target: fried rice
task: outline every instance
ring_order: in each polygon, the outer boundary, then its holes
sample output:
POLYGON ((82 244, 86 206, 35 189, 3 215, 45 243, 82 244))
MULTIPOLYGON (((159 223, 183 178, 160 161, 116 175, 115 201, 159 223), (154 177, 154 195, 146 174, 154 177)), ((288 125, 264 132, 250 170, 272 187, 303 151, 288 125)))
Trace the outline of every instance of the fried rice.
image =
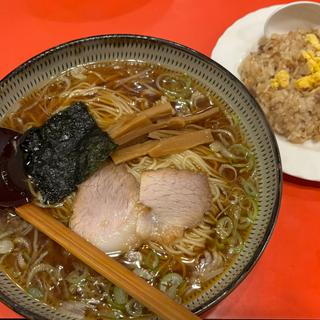
POLYGON ((304 51, 313 51, 316 56, 320 56, 320 52, 315 50, 314 46, 306 41, 306 35, 311 33, 320 38, 320 30, 300 30, 284 35, 272 35, 271 38, 264 38, 260 41, 257 51, 249 54, 242 63, 239 68, 239 72, 242 80, 262 107, 272 127, 276 133, 285 137, 291 142, 296 143, 302 143, 307 140, 320 141, 320 86, 306 90, 299 90, 296 86, 296 81, 300 78, 310 74, 310 69, 305 58, 302 53, 304 51), (290 77, 289 85, 285 88, 274 88, 271 84, 274 77, 280 70, 284 70, 289 73, 290 77))

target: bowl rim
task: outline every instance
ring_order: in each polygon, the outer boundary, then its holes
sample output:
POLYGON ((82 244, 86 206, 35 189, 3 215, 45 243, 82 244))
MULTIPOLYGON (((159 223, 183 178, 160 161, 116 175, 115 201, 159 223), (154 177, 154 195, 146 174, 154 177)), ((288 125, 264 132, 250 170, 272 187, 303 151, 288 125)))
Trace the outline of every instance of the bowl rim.
MULTIPOLYGON (((259 245, 241 273, 223 289, 206 302, 202 304, 198 307, 192 310, 197 315, 204 313, 216 305, 233 291, 247 276, 257 263, 269 242, 275 227, 281 205, 283 178, 280 154, 278 146, 273 132, 260 106, 243 83, 224 67, 212 59, 196 50, 173 41, 152 36, 133 34, 100 34, 98 35, 88 36, 76 39, 56 45, 37 54, 19 65, 0 80, 0 88, 6 82, 17 75, 35 62, 53 53, 69 47, 90 41, 117 38, 132 40, 138 40, 149 41, 173 47, 186 53, 196 57, 204 62, 214 66, 224 73, 244 91, 246 92, 250 101, 255 107, 257 112, 265 127, 270 140, 276 161, 277 183, 277 190, 271 217, 268 224, 266 231, 259 245)), ((16 312, 31 319, 47 320, 48 319, 28 309, 9 298, 2 292, 0 287, 0 301, 16 312)))

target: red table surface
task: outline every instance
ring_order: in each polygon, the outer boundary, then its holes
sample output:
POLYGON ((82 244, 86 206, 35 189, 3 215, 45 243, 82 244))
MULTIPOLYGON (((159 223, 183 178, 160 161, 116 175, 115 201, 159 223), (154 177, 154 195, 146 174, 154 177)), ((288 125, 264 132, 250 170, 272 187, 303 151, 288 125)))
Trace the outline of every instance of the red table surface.
MULTIPOLYGON (((217 40, 227 27, 242 16, 257 9, 280 3, 273 0, 257 0, 249 1, 241 0, 116 0, 9 0, 0 2, 0 12, 1 39, 0 48, 0 79, 27 59, 48 48, 73 39, 98 34, 127 33, 149 35, 173 40, 209 55, 217 40)), ((253 318, 320 319, 320 211, 320 184, 310 183, 285 176, 282 202, 279 217, 271 240, 260 260, 250 274, 233 292, 214 308, 204 314, 203 319, 228 318, 253 318)), ((0 318, 14 318, 19 316, 5 306, 0 304, 0 318)))

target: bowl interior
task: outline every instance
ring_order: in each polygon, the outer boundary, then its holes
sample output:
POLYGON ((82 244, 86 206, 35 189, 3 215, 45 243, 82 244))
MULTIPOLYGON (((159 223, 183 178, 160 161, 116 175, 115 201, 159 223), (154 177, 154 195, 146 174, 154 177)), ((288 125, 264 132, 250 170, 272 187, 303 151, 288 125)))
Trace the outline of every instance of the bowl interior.
MULTIPOLYGON (((120 60, 136 60, 158 64, 177 71, 187 73, 209 92, 217 95, 240 119, 242 129, 250 145, 257 161, 257 175, 259 195, 259 214, 244 245, 243 249, 234 262, 215 284, 189 302, 187 306, 195 312, 202 312, 219 301, 231 291, 245 276, 250 270, 261 254, 269 238, 275 222, 279 207, 281 192, 281 167, 278 149, 273 135, 260 108, 241 83, 222 67, 208 58, 192 50, 177 44, 158 39, 140 36, 116 35, 112 36, 99 36, 74 41, 47 51, 30 60, 15 70, 0 83, 0 117, 4 116, 6 112, 14 110, 19 107, 19 100, 31 90, 42 86, 51 78, 70 68, 87 63, 120 60)), ((71 319, 71 317, 64 315, 33 299, 26 294, 9 279, 5 274, 0 272, 0 298, 12 308, 28 317, 54 319, 71 319)))

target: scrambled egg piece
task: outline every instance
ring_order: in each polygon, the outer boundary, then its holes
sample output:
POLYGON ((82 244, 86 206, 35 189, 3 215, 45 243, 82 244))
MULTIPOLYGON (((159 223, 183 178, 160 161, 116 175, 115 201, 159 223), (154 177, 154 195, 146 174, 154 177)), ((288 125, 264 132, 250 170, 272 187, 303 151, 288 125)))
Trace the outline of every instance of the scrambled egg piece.
POLYGON ((320 71, 320 57, 316 57, 312 51, 304 51, 303 49, 302 54, 303 56, 307 61, 308 66, 309 70, 311 73, 320 71))
POLYGON ((288 87, 290 78, 289 74, 286 70, 282 70, 277 73, 276 74, 272 80, 271 78, 271 87, 275 89, 281 88, 285 88, 288 87))
POLYGON ((316 35, 311 33, 312 34, 307 34, 305 38, 307 42, 308 41, 317 51, 320 51, 320 42, 317 36, 316 35))
POLYGON ((318 71, 311 74, 312 75, 305 76, 297 80, 296 81, 295 85, 297 89, 303 90, 312 89, 320 85, 320 71, 318 71))
MULTIPOLYGON (((315 48, 315 52, 310 50, 306 51, 307 50, 302 50, 301 55, 306 59, 308 68, 310 73, 309 75, 300 78, 295 81, 295 88, 299 90, 311 90, 319 86, 320 86, 320 56, 316 55, 320 53, 320 41, 316 34, 310 33, 305 36, 305 40, 311 44, 315 48)), ((289 74, 286 70, 282 70, 275 74, 275 76, 271 80, 271 88, 276 89, 287 88, 289 84, 290 78, 289 74)))
MULTIPOLYGON (((295 87, 299 90, 311 90, 316 87, 320 85, 320 57, 316 56, 314 52, 310 51, 307 51, 303 50, 302 53, 303 57, 306 59, 307 63, 310 73, 310 75, 305 76, 298 79, 295 83, 295 87)), ((315 34, 307 34, 305 38, 317 51, 320 51, 320 42, 318 38, 315 34)))

